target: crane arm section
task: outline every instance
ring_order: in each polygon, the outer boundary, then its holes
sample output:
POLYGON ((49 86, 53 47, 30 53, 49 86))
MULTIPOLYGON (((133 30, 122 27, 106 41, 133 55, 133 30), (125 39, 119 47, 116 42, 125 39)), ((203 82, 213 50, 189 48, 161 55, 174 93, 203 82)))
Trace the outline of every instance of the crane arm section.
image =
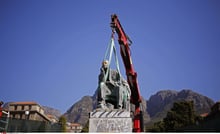
POLYGON ((127 35, 125 33, 123 29, 117 16, 118 15, 113 14, 111 17, 111 25, 113 32, 115 32, 115 30, 118 35, 118 41, 120 45, 120 53, 122 57, 124 65, 126 70, 127 80, 131 90, 131 103, 136 104, 134 105, 139 107, 139 106, 141 102, 141 98, 139 89, 137 79, 137 74, 134 69, 132 62, 131 56, 130 49, 129 47, 132 42, 131 41, 127 35))

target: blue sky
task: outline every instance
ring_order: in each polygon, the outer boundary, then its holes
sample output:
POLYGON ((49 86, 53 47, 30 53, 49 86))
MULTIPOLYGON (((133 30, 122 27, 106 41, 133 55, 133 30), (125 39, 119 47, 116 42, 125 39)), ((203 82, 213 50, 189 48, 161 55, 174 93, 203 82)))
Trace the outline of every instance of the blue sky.
MULTIPOLYGON (((76 0, 72 1, 64 0, 30 0, 0 0, 0 88, 1 90, 0 99, 6 102, 11 101, 35 101, 41 104, 56 108, 64 112, 74 103, 86 95, 92 96, 97 88, 99 69, 108 44, 110 40, 111 31, 110 24, 110 17, 113 12, 117 14, 125 31, 129 36, 133 42, 131 48, 134 67, 138 74, 138 79, 141 95, 148 100, 149 96, 163 89, 172 89, 177 90, 186 89, 190 89, 207 96, 211 98, 215 101, 220 100, 219 92, 220 84, 220 1, 214 0, 180 0, 176 1, 172 0, 152 0, 128 1, 76 0)), ((125 72, 119 53, 119 45, 116 44, 119 57, 121 72, 125 72)))

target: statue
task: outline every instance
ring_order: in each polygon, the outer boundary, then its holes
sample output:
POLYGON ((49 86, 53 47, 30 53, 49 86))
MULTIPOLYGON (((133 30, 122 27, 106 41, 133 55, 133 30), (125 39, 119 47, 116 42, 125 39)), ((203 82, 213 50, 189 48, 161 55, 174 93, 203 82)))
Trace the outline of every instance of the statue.
POLYGON ((110 69, 107 59, 106 61, 103 61, 101 69, 100 68, 99 80, 98 85, 99 83, 98 90, 98 103, 97 108, 106 109, 104 110, 111 109, 125 109, 128 111, 130 111, 130 97, 131 93, 130 88, 127 82, 124 78, 122 78, 119 72, 115 70, 110 69))

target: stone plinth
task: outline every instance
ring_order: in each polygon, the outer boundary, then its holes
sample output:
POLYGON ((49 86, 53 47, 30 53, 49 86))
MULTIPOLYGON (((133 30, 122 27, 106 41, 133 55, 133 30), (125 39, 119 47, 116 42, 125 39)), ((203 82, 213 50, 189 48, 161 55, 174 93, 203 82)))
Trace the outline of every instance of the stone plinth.
POLYGON ((132 132, 132 118, 130 117, 130 113, 129 111, 119 110, 114 110, 106 111, 102 110, 98 111, 97 110, 90 113, 89 126, 89 132, 95 133, 98 132, 118 132, 116 133, 124 132, 132 132))

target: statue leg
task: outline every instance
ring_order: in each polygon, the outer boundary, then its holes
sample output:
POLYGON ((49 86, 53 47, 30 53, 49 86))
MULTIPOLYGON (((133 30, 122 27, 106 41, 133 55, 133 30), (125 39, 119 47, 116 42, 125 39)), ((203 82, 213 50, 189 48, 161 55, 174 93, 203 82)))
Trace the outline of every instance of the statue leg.
POLYGON ((106 106, 106 96, 110 94, 110 91, 104 82, 101 82, 98 89, 98 106, 96 107, 104 109, 108 108, 106 106))
POLYGON ((116 93, 116 97, 117 101, 116 99, 117 104, 117 108, 120 109, 122 109, 123 105, 123 94, 122 90, 120 86, 116 86, 118 87, 115 87, 116 93))

